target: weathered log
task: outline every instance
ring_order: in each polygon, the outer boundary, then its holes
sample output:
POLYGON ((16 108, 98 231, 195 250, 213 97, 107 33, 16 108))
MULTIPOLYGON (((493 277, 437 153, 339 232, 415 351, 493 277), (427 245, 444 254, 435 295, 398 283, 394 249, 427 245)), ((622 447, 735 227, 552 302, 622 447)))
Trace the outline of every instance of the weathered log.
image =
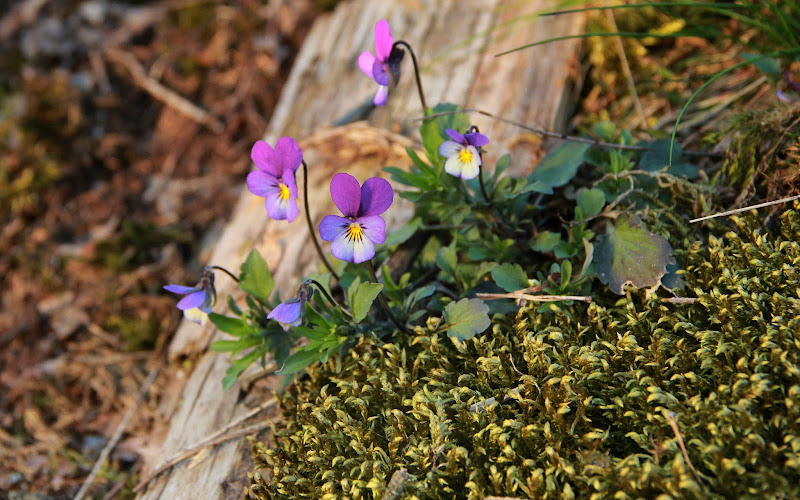
MULTIPOLYGON (((377 87, 357 69, 356 59, 362 50, 374 50, 373 31, 376 21, 388 18, 396 40, 401 38, 413 46, 422 67, 422 77, 429 106, 443 101, 478 108, 527 124, 555 130, 563 128, 576 79, 579 44, 575 40, 531 48, 500 57, 494 54, 538 40, 579 33, 583 27, 582 15, 536 18, 531 15, 553 4, 544 1, 506 2, 499 0, 472 0, 427 2, 355 0, 341 3, 334 12, 317 20, 302 48, 264 138, 272 144, 281 136, 297 137, 310 167, 309 192, 312 219, 318 222, 325 214, 336 213, 328 193, 330 177, 343 170, 362 180, 382 173, 382 165, 408 166, 405 148, 418 146, 415 120, 422 116, 409 56, 404 62, 402 79, 391 95, 388 106, 373 111, 367 122, 325 129, 371 99, 377 87)), ((206 351, 210 342, 225 337, 210 324, 205 327, 184 321, 169 348, 170 359, 196 359, 185 379, 174 382, 183 386, 180 401, 164 402, 161 410, 170 417, 170 427, 157 460, 144 466, 143 477, 180 451, 200 441, 261 402, 277 382, 269 379, 244 396, 238 383, 226 393, 220 383, 230 362, 227 356, 206 351)), ((301 277, 319 267, 302 214, 291 224, 267 219, 262 200, 244 189, 233 216, 216 246, 210 263, 237 270, 250 250, 256 247, 269 263, 282 298, 294 293, 301 277)), ((242 438, 214 447, 200 459, 187 459, 148 482, 138 496, 143 499, 211 499, 240 498, 252 463, 249 443, 242 438)), ((540 139, 513 127, 475 114, 472 119, 491 140, 487 165, 506 152, 513 154, 511 173, 531 172, 542 153, 540 139)), ((397 202, 387 213, 388 228, 397 227, 410 215, 410 207, 397 202)), ((217 279, 219 297, 242 298, 229 281, 221 276, 217 279)))

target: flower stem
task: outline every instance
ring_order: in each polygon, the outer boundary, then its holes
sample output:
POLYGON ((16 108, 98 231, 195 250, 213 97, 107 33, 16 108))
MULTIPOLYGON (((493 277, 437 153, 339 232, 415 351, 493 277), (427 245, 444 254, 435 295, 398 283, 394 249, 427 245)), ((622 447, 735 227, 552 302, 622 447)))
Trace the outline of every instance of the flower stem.
POLYGON ((305 215, 311 238, 315 248, 323 263, 334 278, 338 281, 339 277, 325 256, 316 237, 312 221, 311 220, 308 199, 308 167, 305 161, 302 161, 304 176, 303 174, 304 180, 303 187, 305 215))
MULTIPOLYGON (((397 328, 404 333, 408 334, 408 331, 403 325, 395 316, 391 310, 389 306, 385 296, 382 291, 378 294, 378 298, 382 306, 390 320, 394 323, 397 328)), ((372 260, 368 260, 367 263, 368 270, 372 280, 376 283, 378 283, 378 279, 376 274, 372 260)))
POLYGON ((226 269, 222 267, 214 265, 210 265, 209 268, 221 271, 225 273, 235 281, 238 282, 240 281, 236 276, 226 269))
POLYGON ((330 304, 334 307, 342 307, 338 302, 334 300, 324 287, 317 281, 313 279, 307 279, 306 282, 315 285, 318 290, 322 293, 330 304))
POLYGON ((417 86, 418 91, 421 103, 424 117, 427 110, 426 102, 423 90, 416 56, 413 50, 410 45, 406 42, 402 40, 397 40, 399 41, 394 42, 393 47, 400 45, 404 46, 408 50, 411 55, 412 60, 414 67, 415 74, 417 86))

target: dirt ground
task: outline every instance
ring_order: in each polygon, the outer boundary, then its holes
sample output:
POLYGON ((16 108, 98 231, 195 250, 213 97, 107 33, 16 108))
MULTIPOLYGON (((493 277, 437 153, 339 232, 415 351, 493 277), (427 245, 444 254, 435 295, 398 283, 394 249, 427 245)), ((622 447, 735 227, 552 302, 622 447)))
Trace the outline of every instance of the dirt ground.
POLYGON ((134 405, 150 369, 159 365, 158 375, 128 424, 126 433, 90 489, 90 496, 129 491, 141 457, 152 452, 144 436, 161 436, 166 423, 156 408, 173 371, 160 354, 182 318, 173 295, 161 290, 165 283, 193 284, 233 208, 250 167, 249 148, 263 134, 293 60, 313 20, 326 6, 309 0, 261 1, 172 0, 132 2, 20 0, 0 9, 0 274, 0 491, 29 498, 73 498, 128 409, 134 405))

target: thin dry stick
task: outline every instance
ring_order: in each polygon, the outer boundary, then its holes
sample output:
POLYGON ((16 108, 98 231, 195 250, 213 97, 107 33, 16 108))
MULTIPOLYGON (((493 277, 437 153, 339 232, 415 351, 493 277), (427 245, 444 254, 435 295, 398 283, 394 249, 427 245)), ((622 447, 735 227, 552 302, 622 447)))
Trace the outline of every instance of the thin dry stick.
POLYGON ((696 479, 703 489, 704 493, 707 493, 707 489, 697 471, 693 465, 688 455, 682 435, 678 427, 674 412, 669 412, 666 416, 673 431, 678 441, 679 446, 681 449, 685 460, 688 466, 693 473, 696 479))
POLYGON ((693 304, 699 299, 688 297, 673 297, 669 298, 661 298, 660 301, 662 302, 676 304, 693 304))
MULTIPOLYGON (((424 117, 412 120, 412 122, 418 122, 438 117, 461 113, 475 113, 480 114, 501 122, 509 124, 545 137, 548 137, 580 143, 608 149, 612 149, 634 151, 646 151, 652 149, 651 147, 611 143, 599 140, 548 131, 540 128, 534 127, 512 120, 501 117, 480 109, 474 108, 468 108, 455 111, 447 111, 431 114, 424 117)), ((699 157, 720 158, 724 157, 724 153, 713 153, 701 151, 684 150, 681 155, 689 157, 699 157)))
POLYGON ((476 293, 476 297, 489 300, 505 299, 509 298, 514 299, 522 299, 537 302, 548 302, 568 300, 573 300, 587 302, 592 302, 592 298, 589 296, 552 295, 534 295, 523 293, 511 292, 513 293, 476 293))
MULTIPOLYGON (((639 115, 639 120, 642 126, 647 126, 646 117, 642 108, 631 70, 629 64, 622 41, 620 36, 614 37, 618 54, 627 82, 630 91, 637 111, 639 115)), ((611 25, 614 32, 619 32, 614 15, 612 10, 607 10, 606 15, 611 25)))
POLYGON ((750 210, 792 201, 800 198, 800 195, 796 195, 791 197, 781 199, 745 207, 724 212, 690 220, 689 222, 692 223, 714 218, 726 216, 750 210))
POLYGON ((137 493, 149 483, 163 472, 172 467, 198 453, 204 449, 236 438, 257 432, 270 425, 270 421, 266 421, 226 434, 230 429, 258 413, 268 408, 277 404, 277 400, 271 399, 243 415, 235 419, 223 428, 185 450, 174 455, 163 464, 145 477, 137 484, 133 491, 137 493))
POLYGON ((215 133, 220 134, 224 129, 224 125, 208 112, 149 77, 134 56, 117 48, 112 48, 107 51, 108 57, 113 61, 125 67, 130 73, 135 83, 156 99, 173 108, 185 116, 197 122, 207 126, 215 133))
POLYGON ((136 401, 128 410, 119 424, 111 438, 101 452, 90 473, 76 495, 74 500, 81 500, 93 482, 102 465, 105 463, 110 453, 116 445, 122 435, 135 412, 138 408, 151 384, 153 383, 158 372, 158 363, 150 371, 144 383, 143 383, 136 401))

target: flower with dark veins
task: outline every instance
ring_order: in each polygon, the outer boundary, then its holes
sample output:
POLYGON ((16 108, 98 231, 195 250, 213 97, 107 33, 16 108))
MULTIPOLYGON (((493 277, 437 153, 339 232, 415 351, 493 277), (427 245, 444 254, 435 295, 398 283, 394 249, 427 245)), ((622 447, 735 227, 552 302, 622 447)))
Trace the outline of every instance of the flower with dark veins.
POLYGON ((451 139, 444 142, 440 145, 439 153, 447 159, 444 167, 446 172, 451 175, 467 180, 477 177, 480 171, 481 159, 479 148, 489 142, 487 137, 477 132, 462 134, 452 129, 446 129, 446 132, 451 139))
POLYGON ((177 294, 186 295, 178 302, 177 307, 184 312, 184 316, 191 321, 204 325, 213 305, 216 301, 216 292, 214 284, 214 273, 210 266, 205 268, 198 284, 194 287, 172 284, 163 287, 164 289, 177 294))
POLYGON ((269 217, 275 220, 286 220, 291 223, 299 213, 296 200, 298 196, 295 173, 302 163, 303 159, 302 152, 295 140, 290 137, 283 137, 277 140, 274 151, 268 143, 261 141, 257 141, 251 150, 251 158, 258 169, 247 175, 247 183, 249 190, 255 195, 265 197, 266 210, 269 217))
POLYGON ((346 262, 361 263, 371 259, 375 254, 375 245, 385 242, 385 221, 381 216, 393 203, 393 191, 388 181, 377 177, 369 178, 361 187, 353 176, 340 172, 333 177, 330 188, 333 201, 344 216, 327 215, 319 225, 320 237, 326 241, 331 241, 331 252, 337 258, 346 262))

